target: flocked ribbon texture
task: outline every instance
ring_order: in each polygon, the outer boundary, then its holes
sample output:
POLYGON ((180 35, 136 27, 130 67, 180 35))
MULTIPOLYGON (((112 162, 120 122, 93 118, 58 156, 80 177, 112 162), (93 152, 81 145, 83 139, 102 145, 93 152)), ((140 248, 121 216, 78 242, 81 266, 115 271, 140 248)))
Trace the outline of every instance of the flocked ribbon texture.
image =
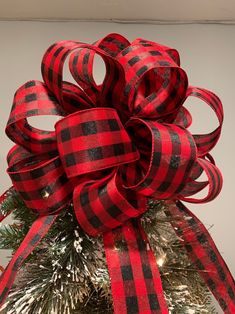
MULTIPOLYGON (((110 274, 114 308, 115 313, 168 313, 157 265, 144 232, 139 223, 138 217, 145 212, 148 198, 171 200, 175 206, 169 214, 182 213, 177 202, 180 200, 197 203, 203 203, 214 199, 220 192, 222 185, 222 176, 209 153, 219 139, 223 118, 223 110, 219 98, 210 91, 200 88, 188 86, 187 74, 180 66, 179 54, 176 50, 144 39, 138 38, 131 43, 121 35, 114 33, 106 36, 92 45, 73 41, 60 41, 49 47, 42 60, 42 74, 44 82, 36 81, 29 81, 17 90, 9 120, 5 132, 16 144, 8 155, 8 172, 16 189, 21 195, 28 207, 39 214, 27 236, 0 279, 0 303, 3 303, 12 285, 18 269, 24 260, 45 234, 56 218, 60 210, 72 201, 78 222, 83 229, 92 236, 103 234, 108 267, 110 274), (183 105, 189 96, 195 96, 210 106, 218 118, 219 126, 212 133, 192 135, 187 129, 191 123, 191 115, 183 105), (28 123, 27 118, 39 115, 58 115, 64 117, 55 124, 55 131, 45 131, 33 127, 28 123), (105 63, 106 73, 103 82, 98 85, 93 77, 93 63, 95 54, 99 55, 105 63), (63 80, 63 66, 68 54, 70 71, 77 85, 63 80), (208 185, 208 193, 203 199, 196 199, 192 196, 206 187, 208 185), (208 180, 203 182, 197 181, 204 170, 208 180), (121 240, 123 249, 120 253, 115 248, 121 240)), ((226 314, 235 312, 234 291, 234 282, 228 269, 205 228, 201 231, 218 260, 210 259, 208 263, 200 263, 200 267, 209 275, 204 279, 226 314), (210 271, 220 267, 225 275, 223 279, 216 271, 210 271)), ((192 253, 197 249, 202 249, 203 245, 198 239, 194 239, 192 253)), ((195 233, 194 226, 188 225, 192 238, 195 233)), ((194 260, 194 255, 189 252, 189 256, 194 260)), ((195 219, 195 224, 199 226, 199 221, 195 219)))

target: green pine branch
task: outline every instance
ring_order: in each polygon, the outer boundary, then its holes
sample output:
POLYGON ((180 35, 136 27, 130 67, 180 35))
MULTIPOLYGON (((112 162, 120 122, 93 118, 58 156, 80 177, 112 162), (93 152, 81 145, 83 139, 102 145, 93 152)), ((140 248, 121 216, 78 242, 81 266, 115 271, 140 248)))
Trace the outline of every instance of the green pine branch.
POLYGON ((15 251, 19 246, 22 241, 23 237, 24 239, 25 234, 21 227, 21 225, 14 223, 15 224, 8 225, 4 225, 0 227, 0 249, 9 249, 15 251))
MULTIPOLYGON (((78 313, 83 314, 113 314, 110 284, 103 246, 102 239, 90 237, 79 227, 72 205, 62 211, 47 235, 25 262, 17 277, 14 287, 13 287, 5 305, 6 314, 16 314, 20 313, 29 314, 74 314, 78 313)), ((164 202, 155 202, 150 202, 148 210, 140 219, 147 234, 157 260, 161 259, 163 264, 159 266, 166 299, 171 314, 201 313, 210 314, 217 313, 211 303, 211 295, 207 288, 189 260, 186 252, 171 226, 169 218, 165 214, 166 206, 164 202)), ((6 210, 14 209, 13 216, 16 220, 13 224, 0 227, 0 248, 16 249, 25 236, 36 217, 24 204, 18 193, 14 192, 4 204, 6 210)))

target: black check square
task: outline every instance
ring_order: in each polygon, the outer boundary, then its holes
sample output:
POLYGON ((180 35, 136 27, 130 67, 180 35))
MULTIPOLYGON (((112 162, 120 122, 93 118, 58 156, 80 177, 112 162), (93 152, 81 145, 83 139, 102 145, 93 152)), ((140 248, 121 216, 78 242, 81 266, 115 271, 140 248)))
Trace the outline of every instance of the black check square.
POLYGON ((233 291, 231 287, 228 288, 228 293, 231 299, 235 298, 233 297, 235 296, 233 291))
POLYGON ((162 53, 158 51, 149 51, 149 54, 153 56, 160 55, 162 55, 162 53))
POLYGON ((169 62, 165 61, 159 61, 159 64, 162 66, 169 66, 170 65, 169 62))
POLYGON ((96 148, 89 149, 88 152, 89 158, 91 161, 103 159, 102 148, 103 147, 94 147, 96 148))
POLYGON ((145 264, 142 265, 142 266, 144 277, 144 278, 149 279, 153 278, 152 277, 152 272, 149 266, 145 264))
POLYGON ((30 81, 25 84, 25 88, 29 88, 35 86, 36 85, 34 81, 30 81))
POLYGON ((32 177, 36 179, 36 178, 43 177, 45 174, 42 168, 36 168, 38 169, 34 169, 32 172, 32 177))
MULTIPOLYGON (((33 110, 28 110, 27 113, 29 116, 32 115, 38 115, 39 111, 38 109, 31 109, 33 110)), ((25 133, 24 135, 26 135, 25 133)), ((29 137, 28 136, 28 138, 29 138, 29 137)))
POLYGON ((107 211, 111 217, 116 218, 123 213, 122 212, 116 205, 115 205, 113 205, 107 209, 107 211))
POLYGON ((126 301, 127 313, 130 314, 134 314, 139 313, 138 301, 136 296, 132 296, 130 297, 126 297, 126 301))
POLYGON ((225 281, 226 277, 226 275, 222 267, 220 265, 218 268, 218 273, 221 280, 221 281, 225 281))
POLYGON ((165 182, 161 182, 163 183, 158 187, 158 191, 163 192, 165 192, 169 187, 171 183, 166 181, 165 182))
POLYGON ((127 96, 128 96, 131 89, 131 85, 129 84, 128 83, 125 87, 124 91, 124 95, 127 96))
POLYGON ((98 228, 102 226, 103 226, 103 225, 97 216, 93 216, 93 217, 89 219, 89 221, 94 228, 98 228))
POLYGON ((139 56, 135 56, 128 61, 128 62, 131 66, 138 62, 139 60, 140 62, 140 60, 139 56))
POLYGON ((146 249, 146 243, 143 239, 139 238, 137 240, 138 249, 141 251, 145 251, 146 249))
POLYGON ((117 143, 119 144, 114 144, 113 146, 114 154, 115 156, 122 155, 125 153, 124 144, 122 143, 117 143))
POLYGON ((96 122, 94 121, 88 121, 90 122, 85 122, 81 124, 81 128, 82 128, 83 135, 86 135, 97 134, 97 129, 96 122))
MULTIPOLYGON (((166 103, 164 102, 162 103, 156 107, 156 110, 158 114, 160 114, 164 113, 164 112, 166 109, 166 103)), ((164 82, 167 82, 168 85, 168 82, 166 81, 163 82, 163 87, 165 88, 167 88, 167 86, 164 87, 164 82)))
POLYGON ((19 267, 23 261, 24 260, 23 256, 18 256, 18 258, 17 258, 15 263, 12 269, 13 271, 17 271, 19 267))
POLYGON ((227 305, 223 298, 221 298, 218 300, 223 310, 226 311, 227 307, 227 305))
POLYGON ((75 157, 73 153, 65 155, 65 161, 67 166, 70 167, 68 166, 72 166, 76 165, 76 161, 75 157))
POLYGON ((59 47, 54 53, 54 56, 57 57, 64 48, 63 47, 59 47))
POLYGON ((148 70, 148 67, 145 65, 141 67, 136 73, 136 75, 140 77, 141 76, 148 70))
POLYGON ((89 203, 89 199, 88 192, 84 192, 80 194, 80 201, 82 206, 84 206, 88 204, 89 203))
POLYGON ((129 280, 133 280, 133 276, 132 267, 129 265, 125 266, 121 266, 121 271, 123 280, 125 281, 129 280))
POLYGON ((32 93, 25 96, 25 101, 28 102, 37 100, 37 97, 36 93, 32 93))
POLYGON ((177 169, 179 168, 180 160, 181 162, 181 157, 177 155, 172 155, 171 157, 170 164, 171 165, 169 165, 171 169, 177 169))
POLYGON ((170 133, 171 140, 175 145, 175 143, 181 145, 180 139, 178 135, 179 134, 174 133, 170 133))
POLYGON ((21 175, 17 173, 13 173, 11 176, 13 180, 18 182, 22 181, 22 179, 21 175))
POLYGON ((23 191, 19 191, 20 194, 23 199, 28 201, 31 200, 29 193, 23 191))
POLYGON ((110 131, 116 131, 120 130, 120 128, 116 119, 108 119, 108 123, 109 125, 110 131))
POLYGON ((38 234, 37 234, 31 239, 30 244, 33 245, 34 245, 40 240, 41 236, 38 234))
POLYGON ((162 154, 160 153, 162 152, 154 152, 153 155, 152 163, 155 167, 159 167, 161 159, 162 154))
POLYGON ((83 60, 83 64, 88 64, 89 58, 89 53, 86 53, 84 56, 83 60))
POLYGON ((216 289, 216 285, 214 281, 210 278, 209 278, 207 282, 207 283, 211 290, 215 290, 216 289))
MULTIPOLYGON (((201 233, 203 234, 199 234, 197 237, 197 238, 199 242, 199 243, 203 244, 207 242, 207 238, 206 238, 205 234, 201 233)), ((216 256, 214 252, 212 251, 211 251, 213 255, 215 255, 216 256)))
POLYGON ((151 311, 152 310, 159 310, 160 308, 158 300, 156 295, 154 294, 148 294, 148 297, 151 311))
POLYGON ((64 142, 69 141, 71 139, 70 130, 66 128, 67 129, 63 129, 61 132, 61 141, 64 142))
POLYGON ((53 82, 53 71, 50 67, 48 70, 48 78, 49 82, 53 82))

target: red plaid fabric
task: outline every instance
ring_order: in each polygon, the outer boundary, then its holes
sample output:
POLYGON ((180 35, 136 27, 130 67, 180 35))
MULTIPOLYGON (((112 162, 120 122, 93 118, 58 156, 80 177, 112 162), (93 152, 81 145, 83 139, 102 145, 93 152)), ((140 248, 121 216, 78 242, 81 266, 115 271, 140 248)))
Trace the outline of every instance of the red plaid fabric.
POLYGON ((48 159, 55 154, 47 154, 43 155, 35 155, 21 160, 9 165, 8 172, 16 189, 20 194, 24 200, 28 208, 42 215, 58 211, 72 200, 73 182, 69 181, 63 169, 61 160, 56 156, 48 160, 48 159))
POLYGON ((125 163, 129 163, 139 159, 139 155, 137 149, 136 149, 121 122, 115 110, 110 108, 95 108, 93 109, 83 110, 58 121, 55 127, 57 134, 57 143, 60 156, 65 170, 68 177, 72 177, 108 168, 115 167, 125 163))
POLYGON ((141 226, 136 219, 128 222, 123 226, 115 229, 104 234, 104 243, 106 250, 106 255, 111 279, 114 307, 117 313, 141 313, 145 314, 154 313, 168 313, 167 305, 164 299, 160 275, 156 265, 156 261, 145 234, 141 226))
POLYGON ((173 217, 180 217, 181 219, 174 219, 172 224, 177 235, 184 240, 183 243, 193 263, 198 270, 199 273, 204 280, 219 303, 224 312, 228 314, 235 313, 235 283, 229 271, 228 267, 222 258, 214 242, 206 228, 196 216, 180 202, 176 202, 168 201, 169 209, 168 207, 167 215, 173 217))
POLYGON ((4 201, 7 197, 8 189, 7 191, 3 193, 0 197, 0 222, 4 220, 10 213, 7 213, 3 212, 1 206, 4 201))
MULTIPOLYGON (((132 137, 141 155, 139 167, 135 167, 138 172, 140 167, 145 176, 136 184, 134 185, 128 183, 133 181, 133 176, 127 169, 126 186, 139 193, 146 196, 151 196, 157 199, 167 199, 179 194, 179 193, 187 182, 187 175, 191 171, 196 159, 196 146, 190 133, 186 130, 178 126, 135 118, 131 118, 127 124, 127 130, 132 137), (145 165, 142 165, 142 161, 144 161, 145 165)), ((137 173, 134 176, 137 177, 137 173)))
POLYGON ((39 216, 32 226, 27 235, 14 255, 12 259, 4 271, 4 272, 0 278, 0 304, 2 305, 6 298, 11 288, 18 271, 24 261, 28 256, 34 249, 41 240, 47 233, 51 226, 54 222, 57 216, 58 215, 49 215, 47 216, 39 216))
POLYGON ((116 173, 114 171, 102 180, 90 181, 77 186, 74 192, 74 201, 75 213, 80 224, 86 232, 94 236, 115 228, 123 224, 130 219, 138 216, 146 210, 146 198, 140 196, 133 192, 128 191, 121 186, 116 173))
MULTIPOLYGON (((113 297, 114 313, 167 313, 159 274, 153 254, 138 220, 145 210, 148 198, 178 200, 193 202, 206 202, 215 198, 220 192, 222 185, 222 176, 209 153, 219 139, 223 118, 222 104, 217 96, 208 90, 189 86, 186 72, 181 68, 179 55, 176 50, 138 37, 131 43, 121 35, 116 33, 108 35, 92 44, 70 41, 61 41, 50 46, 43 57, 41 70, 44 82, 29 81, 17 90, 6 130, 7 135, 17 144, 8 154, 8 172, 16 189, 21 195, 27 206, 38 213, 37 232, 34 225, 0 279, 2 295, 0 305, 6 297, 18 269, 25 259, 45 234, 59 212, 72 201, 78 222, 87 233, 94 236, 103 234, 113 297), (192 122, 192 117, 183 105, 189 96, 195 96, 207 103, 215 113, 219 121, 218 129, 208 134, 193 135, 186 130, 192 122), (27 117, 46 114, 64 117, 55 124, 55 131, 46 131, 33 128, 27 121, 27 117), (93 76, 93 64, 95 53, 102 58, 106 67, 104 81, 98 86, 93 76), (69 54, 69 68, 78 86, 63 80, 63 68, 66 58, 69 54), (199 201, 193 195, 209 185, 208 195, 199 201), (203 182, 197 181, 204 170, 209 180, 203 182)), ((222 268, 225 274, 224 280, 212 274, 206 282, 210 287, 210 280, 214 280, 214 295, 228 314, 234 310, 234 287, 231 283, 231 276, 217 250, 218 261, 209 260, 209 251, 204 249, 204 254, 208 258, 202 263, 205 270, 222 268), (225 292, 229 289, 229 298, 225 292)), ((192 251, 203 250, 203 245, 199 240, 192 251)), ((199 221, 195 220, 195 225, 200 225, 199 221)))

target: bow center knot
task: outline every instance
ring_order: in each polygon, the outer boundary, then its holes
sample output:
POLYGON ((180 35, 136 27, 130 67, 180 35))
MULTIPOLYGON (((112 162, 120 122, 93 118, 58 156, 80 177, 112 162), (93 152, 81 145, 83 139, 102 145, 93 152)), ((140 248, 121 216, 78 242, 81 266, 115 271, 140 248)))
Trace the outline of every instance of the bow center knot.
POLYGON ((102 107, 79 111, 64 118, 58 121, 55 126, 57 137, 57 144, 60 157, 66 173, 69 178, 88 173, 117 166, 134 161, 139 159, 139 154, 135 146, 131 140, 122 123, 119 118, 116 110, 112 108, 108 108, 102 107))

